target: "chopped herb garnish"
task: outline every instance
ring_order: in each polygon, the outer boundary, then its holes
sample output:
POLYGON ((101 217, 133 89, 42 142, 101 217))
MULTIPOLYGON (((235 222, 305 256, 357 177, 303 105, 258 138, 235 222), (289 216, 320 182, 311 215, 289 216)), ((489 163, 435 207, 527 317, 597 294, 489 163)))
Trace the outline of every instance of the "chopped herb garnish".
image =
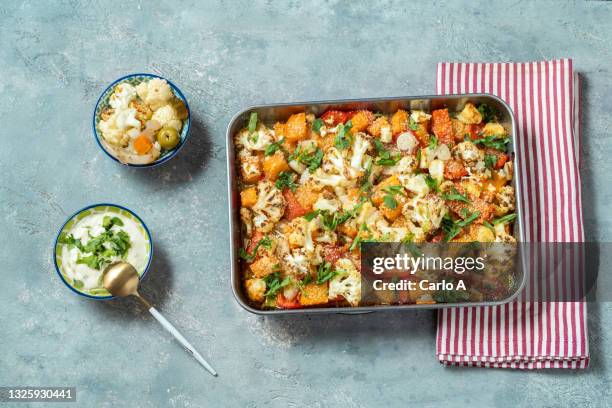
POLYGON ((512 221, 515 219, 516 219, 516 213, 512 213, 501 217, 492 221, 492 224, 495 225, 504 223, 512 221))
POLYGON ((366 192, 370 190, 373 186, 370 180, 371 173, 372 169, 372 162, 373 161, 369 160, 366 165, 364 174, 361 177, 359 182, 360 184, 360 189, 362 192, 366 192))
POLYGON ((323 120, 319 118, 318 118, 316 119, 315 119, 312 125, 312 130, 316 132, 316 133, 320 133, 320 129, 324 124, 323 120))
POLYGON ((279 174, 279 175, 275 183, 276 188, 280 190, 287 188, 291 189, 291 191, 295 191, 297 187, 297 184, 295 184, 294 179, 294 174, 288 171, 284 171, 279 174))
POLYGON ((492 230, 494 230, 494 226, 492 224, 485 220, 484 222, 483 220, 483 225, 488 228, 492 230))
POLYGON ((497 156, 488 154, 486 154, 484 158, 484 160, 486 168, 490 169, 494 169, 497 162, 497 156))
POLYGON ((392 210, 396 208, 397 208, 398 204, 397 200, 391 195, 385 195, 383 198, 384 205, 388 208, 392 210))
POLYGON ((438 145, 438 138, 434 135, 430 135, 429 138, 429 142, 428 147, 433 150, 434 149, 436 149, 438 145))
POLYGON ((360 243, 361 243, 363 239, 360 234, 360 232, 364 231, 368 231, 367 225, 364 222, 360 227, 357 235, 354 239, 350 247, 349 246, 349 251, 353 251, 355 249, 360 247, 360 243))
POLYGON ((420 130, 419 129, 419 125, 410 115, 409 120, 409 128, 414 131, 420 130))
POLYGON ((477 109, 481 114, 484 122, 489 122, 498 120, 497 119, 497 109, 493 108, 486 104, 483 103, 479 105, 477 109))
POLYGON ((250 115, 248 123, 248 130, 251 135, 255 132, 257 126, 258 116, 256 112, 252 112, 250 115))
POLYGON ((304 215, 303 218, 310 222, 312 220, 317 217, 320 213, 319 209, 314 211, 310 212, 304 215))
POLYGON ((280 271, 277 271, 268 275, 264 278, 267 288, 267 290, 264 295, 266 298, 270 298, 275 297, 280 290, 290 284, 292 280, 291 277, 288 276, 283 279, 280 274, 280 271))
POLYGON ((338 129, 339 129, 336 136, 334 143, 336 147, 341 150, 347 149, 352 143, 352 139, 349 132, 352 126, 352 123, 349 119, 345 124, 341 124, 337 125, 338 129))
POLYGON ((316 284, 320 285, 330 280, 339 273, 337 270, 333 269, 331 264, 325 261, 319 265, 317 271, 316 284))
POLYGON ((440 191, 438 183, 432 176, 428 174, 428 175, 425 176, 425 181, 428 187, 432 190, 436 192, 438 192, 440 191))
POLYGON ((311 174, 321 165, 324 154, 322 150, 317 147, 313 152, 309 152, 299 146, 298 146, 292 154, 288 158, 289 161, 294 161, 294 160, 307 166, 311 174))
POLYGON ((265 237, 258 241, 253 250, 252 253, 248 253, 246 249, 240 248, 239 251, 239 257, 245 260, 250 263, 256 258, 259 247, 262 246, 267 249, 270 249, 272 245, 272 241, 269 237, 265 237))
POLYGON ((402 194, 404 189, 402 185, 394 185, 392 186, 388 186, 382 189, 387 193, 383 198, 384 205, 388 208, 393 210, 398 207, 398 202, 394 196, 398 194, 402 194))
POLYGON ((75 247, 82 253, 77 256, 76 264, 84 264, 93 269, 99 270, 107 264, 111 262, 113 258, 117 257, 124 258, 131 246, 130 237, 124 230, 113 231, 112 226, 124 226, 123 222, 119 217, 104 216, 102 223, 105 231, 96 236, 91 237, 86 244, 82 244, 81 240, 76 238, 72 234, 65 236, 61 236, 58 242, 69 246, 69 248, 75 247))
POLYGON ((401 158, 400 154, 393 155, 386 149, 381 141, 377 139, 374 139, 374 143, 379 159, 374 164, 385 166, 392 166, 396 165, 401 158))
POLYGON ((479 144, 484 146, 502 151, 506 151, 506 145, 510 142, 509 138, 503 135, 491 135, 480 139, 468 140, 477 145, 479 144))
POLYGON ((460 201, 470 204, 470 201, 467 197, 467 196, 460 194, 455 187, 452 187, 449 193, 445 193, 442 197, 446 200, 453 201, 451 200, 460 201))
POLYGON ((278 150, 282 149, 282 144, 284 143, 285 139, 286 138, 281 138, 279 141, 271 143, 270 145, 266 147, 265 152, 264 151, 265 156, 270 156, 274 154, 278 150))
POLYGON ((448 242, 461 232, 463 228, 469 225, 480 216, 480 212, 477 211, 471 214, 468 213, 467 209, 463 209, 462 214, 465 218, 459 220, 453 221, 448 214, 444 216, 442 222, 442 226, 446 233, 445 237, 445 241, 448 242))

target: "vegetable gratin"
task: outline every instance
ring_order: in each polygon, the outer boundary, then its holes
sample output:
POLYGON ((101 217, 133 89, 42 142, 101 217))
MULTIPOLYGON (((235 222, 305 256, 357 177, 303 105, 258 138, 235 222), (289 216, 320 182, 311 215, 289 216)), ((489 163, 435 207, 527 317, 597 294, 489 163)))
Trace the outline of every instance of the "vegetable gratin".
POLYGON ((455 112, 445 108, 430 111, 401 109, 387 113, 359 110, 352 111, 328 110, 319 117, 307 112, 293 113, 285 122, 263 123, 253 111, 245 127, 234 136, 240 198, 242 287, 251 304, 259 309, 290 309, 312 307, 357 306, 361 304, 360 243, 368 241, 383 242, 514 242, 515 192, 512 186, 513 158, 508 149, 510 138, 495 109, 487 105, 468 102, 455 112))

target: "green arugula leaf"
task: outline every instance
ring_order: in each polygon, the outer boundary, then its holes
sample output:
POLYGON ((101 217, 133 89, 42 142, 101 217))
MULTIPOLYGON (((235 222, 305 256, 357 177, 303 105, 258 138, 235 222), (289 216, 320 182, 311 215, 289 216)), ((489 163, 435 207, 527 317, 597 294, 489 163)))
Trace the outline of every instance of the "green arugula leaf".
POLYGON ((349 132, 352 126, 352 122, 350 120, 343 124, 339 124, 337 129, 339 129, 334 142, 336 148, 340 150, 346 149, 350 146, 352 142, 352 138, 349 132))

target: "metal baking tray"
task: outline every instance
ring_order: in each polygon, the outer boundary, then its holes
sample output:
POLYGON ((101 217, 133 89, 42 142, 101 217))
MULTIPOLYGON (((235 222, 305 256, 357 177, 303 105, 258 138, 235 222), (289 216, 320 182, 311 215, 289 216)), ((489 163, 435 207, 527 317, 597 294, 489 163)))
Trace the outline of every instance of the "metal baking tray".
POLYGON ((521 256, 519 261, 517 289, 512 295, 502 301, 488 302, 386 305, 349 307, 327 307, 315 308, 262 310, 252 307, 246 297, 241 284, 241 270, 239 262, 238 251, 241 246, 239 208, 240 210, 240 198, 237 186, 237 175, 235 161, 234 135, 246 125, 250 112, 257 112, 259 119, 267 123, 287 120, 291 114, 305 111, 319 116, 328 109, 351 110, 365 109, 389 113, 394 112, 398 109, 412 110, 417 109, 428 111, 441 108, 449 108, 449 110, 459 110, 466 102, 485 103, 497 109, 500 113, 501 124, 508 130, 512 142, 508 150, 515 153, 513 184, 515 191, 517 216, 514 227, 515 238, 519 242, 524 242, 524 228, 522 224, 522 197, 520 185, 517 181, 519 156, 516 142, 517 127, 514 115, 510 107, 502 100, 494 95, 478 93, 473 94, 409 96, 393 97, 320 101, 258 105, 245 108, 233 116, 227 128, 226 142, 230 238, 230 267, 232 291, 237 302, 248 311, 260 315, 333 313, 354 314, 391 310, 432 309, 455 307, 487 306, 507 303, 516 297, 524 287, 527 276, 526 260, 521 256))

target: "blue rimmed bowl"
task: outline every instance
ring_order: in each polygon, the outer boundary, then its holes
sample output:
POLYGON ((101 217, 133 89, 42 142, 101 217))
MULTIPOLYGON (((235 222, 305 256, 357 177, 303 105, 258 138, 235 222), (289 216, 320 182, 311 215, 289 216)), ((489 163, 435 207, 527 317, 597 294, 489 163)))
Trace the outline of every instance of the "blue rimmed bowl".
POLYGON ((69 276, 65 272, 63 268, 63 252, 68 250, 67 245, 59 242, 61 237, 66 236, 72 228, 81 220, 90 215, 98 213, 112 213, 119 214, 130 219, 135 222, 139 230, 143 235, 148 255, 145 268, 136 268, 141 280, 145 277, 150 267, 153 255, 153 244, 149 230, 143 220, 136 214, 132 211, 119 205, 104 203, 99 204, 94 204, 81 209, 69 217, 59 230, 54 243, 54 253, 53 255, 56 272, 65 285, 74 292, 82 296, 94 299, 102 300, 115 298, 106 289, 98 288, 86 290, 81 287, 69 276))
POLYGON ((144 73, 136 73, 124 76, 116 80, 108 86, 100 96, 95 106, 93 114, 92 128, 95 139, 98 145, 106 155, 115 161, 123 165, 140 168, 147 167, 153 167, 166 162, 176 155, 184 145, 188 137, 190 128, 190 109, 187 101, 184 95, 176 85, 167 79, 154 74, 144 73), (186 119, 183 122, 183 126, 181 130, 179 144, 171 150, 163 151, 158 159, 150 163, 144 164, 134 164, 121 162, 113 153, 106 148, 99 127, 101 113, 110 106, 109 99, 117 85, 123 83, 128 83, 135 87, 139 84, 154 78, 164 79, 168 83, 176 97, 184 102, 188 114, 186 119))

